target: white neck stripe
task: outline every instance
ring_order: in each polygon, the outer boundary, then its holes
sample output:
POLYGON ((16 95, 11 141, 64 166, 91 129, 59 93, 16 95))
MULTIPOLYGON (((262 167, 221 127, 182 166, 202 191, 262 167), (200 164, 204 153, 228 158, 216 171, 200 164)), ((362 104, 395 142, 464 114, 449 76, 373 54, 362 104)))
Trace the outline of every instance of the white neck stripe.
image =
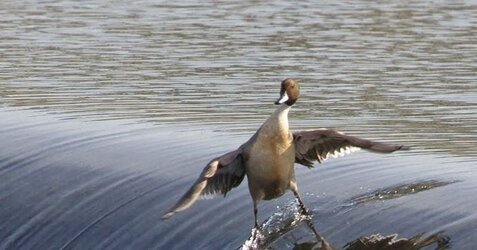
POLYGON ((285 92, 283 96, 278 100, 278 103, 282 104, 283 103, 284 103, 289 100, 289 98, 286 92, 285 92))

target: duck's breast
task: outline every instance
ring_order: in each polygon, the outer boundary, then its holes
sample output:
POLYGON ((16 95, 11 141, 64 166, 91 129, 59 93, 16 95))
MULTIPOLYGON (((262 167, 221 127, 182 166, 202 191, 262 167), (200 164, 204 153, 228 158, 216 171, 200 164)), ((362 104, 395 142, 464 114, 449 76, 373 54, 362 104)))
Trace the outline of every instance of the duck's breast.
POLYGON ((261 134, 251 146, 245 165, 248 178, 249 186, 252 196, 254 196, 254 191, 257 199, 271 199, 282 195, 289 187, 290 182, 294 177, 294 167, 295 151, 292 136, 291 134, 285 136, 261 134))

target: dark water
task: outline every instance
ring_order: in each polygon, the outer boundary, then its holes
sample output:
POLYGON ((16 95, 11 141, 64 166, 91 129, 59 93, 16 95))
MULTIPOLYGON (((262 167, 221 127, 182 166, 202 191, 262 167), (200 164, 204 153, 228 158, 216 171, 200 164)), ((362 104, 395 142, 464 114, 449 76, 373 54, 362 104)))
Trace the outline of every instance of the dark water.
MULTIPOLYGON (((342 158, 330 160, 312 170, 297 166, 299 186, 305 202, 312 212, 314 226, 330 244, 339 248, 358 237, 378 233, 385 235, 396 233, 401 237, 411 237, 420 233, 446 235, 455 249, 477 249, 476 151, 477 137, 477 3, 473 1, 386 1, 377 3, 365 1, 315 3, 311 1, 289 2, 220 1, 167 3, 155 1, 1 1, 0 10, 0 249, 205 249, 236 249, 248 239, 253 222, 252 204, 245 184, 233 190, 226 198, 200 201, 192 208, 164 222, 160 219, 211 158, 235 148, 247 139, 273 110, 279 82, 287 76, 302 80, 302 97, 289 115, 293 130, 330 127, 368 138, 403 143, 412 147, 411 151, 385 155, 360 152, 342 158)), ((260 220, 273 219, 294 200, 288 193, 280 199, 260 204, 260 220)), ((288 248, 310 236, 301 227, 275 241, 274 248, 288 248)))

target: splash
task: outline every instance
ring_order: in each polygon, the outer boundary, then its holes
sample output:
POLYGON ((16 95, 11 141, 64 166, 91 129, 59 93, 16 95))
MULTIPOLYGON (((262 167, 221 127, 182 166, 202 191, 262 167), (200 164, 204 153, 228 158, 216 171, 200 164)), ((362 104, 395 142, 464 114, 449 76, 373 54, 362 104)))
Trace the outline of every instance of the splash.
POLYGON ((299 223, 306 221, 311 221, 311 215, 303 215, 298 209, 298 205, 296 201, 293 201, 282 207, 276 212, 267 219, 260 227, 260 229, 252 228, 251 235, 248 240, 244 242, 241 249, 243 250, 262 249, 266 249, 274 241, 284 234, 296 228, 299 223))
POLYGON ((267 249, 283 249, 296 248, 301 249, 305 246, 305 249, 316 249, 329 250, 333 249, 317 232, 312 222, 312 215, 308 214, 303 214, 299 208, 297 201, 293 201, 280 208, 261 225, 259 229, 254 228, 251 232, 251 236, 244 243, 240 249, 244 250, 267 249))

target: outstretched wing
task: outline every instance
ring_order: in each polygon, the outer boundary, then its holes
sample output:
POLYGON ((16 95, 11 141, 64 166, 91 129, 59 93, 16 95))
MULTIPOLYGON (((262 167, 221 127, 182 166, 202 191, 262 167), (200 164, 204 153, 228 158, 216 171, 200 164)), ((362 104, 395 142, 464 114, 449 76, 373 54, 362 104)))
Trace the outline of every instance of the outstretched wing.
POLYGON ((317 130, 303 131, 293 133, 295 147, 295 162, 309 167, 313 167, 313 161, 321 162, 330 156, 337 157, 360 149, 364 149, 375 152, 384 153, 390 153, 400 149, 408 149, 408 147, 403 146, 371 141, 369 140, 343 134, 343 133, 330 129, 321 129, 317 130))
POLYGON ((195 203, 198 198, 205 196, 217 194, 225 194, 233 188, 239 185, 242 181, 245 175, 245 167, 243 163, 242 149, 240 148, 236 150, 225 154, 212 160, 204 169, 197 180, 181 198, 174 207, 171 208, 169 212, 164 215, 162 219, 167 219, 176 213, 185 210, 195 203))

